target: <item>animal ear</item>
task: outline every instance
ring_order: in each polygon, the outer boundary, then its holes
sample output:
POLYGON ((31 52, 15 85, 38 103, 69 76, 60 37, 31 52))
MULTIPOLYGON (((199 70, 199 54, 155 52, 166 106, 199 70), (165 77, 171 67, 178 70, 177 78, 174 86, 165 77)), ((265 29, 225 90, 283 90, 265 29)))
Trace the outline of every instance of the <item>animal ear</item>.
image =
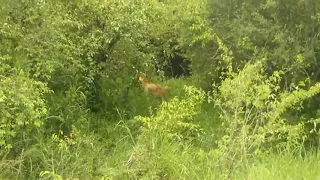
POLYGON ((142 73, 138 73, 136 76, 137 81, 142 75, 143 77, 143 74, 142 73))

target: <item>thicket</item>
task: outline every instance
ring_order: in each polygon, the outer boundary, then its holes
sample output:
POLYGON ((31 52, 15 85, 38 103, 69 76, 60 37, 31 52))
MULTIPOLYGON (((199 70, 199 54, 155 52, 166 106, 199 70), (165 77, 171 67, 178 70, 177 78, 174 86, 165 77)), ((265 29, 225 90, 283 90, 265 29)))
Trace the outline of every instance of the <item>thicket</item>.
POLYGON ((261 178, 278 179, 315 179, 319 177, 320 100, 320 3, 315 0, 228 0, 185 1, 175 0, 166 1, 128 0, 56 1, 34 0, 2 0, 0 11, 0 179, 257 179, 261 178), (170 87, 170 99, 163 102, 151 96, 144 94, 135 77, 138 72, 145 72, 153 81, 170 87), (285 165, 291 162, 292 166, 285 165))

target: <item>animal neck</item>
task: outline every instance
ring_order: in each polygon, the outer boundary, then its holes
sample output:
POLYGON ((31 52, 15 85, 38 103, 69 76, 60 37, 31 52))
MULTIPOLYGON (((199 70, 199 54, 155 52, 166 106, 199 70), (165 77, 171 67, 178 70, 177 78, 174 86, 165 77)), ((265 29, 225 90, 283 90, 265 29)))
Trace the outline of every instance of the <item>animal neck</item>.
POLYGON ((141 82, 141 83, 143 87, 148 86, 146 85, 150 84, 150 82, 144 81, 141 82))

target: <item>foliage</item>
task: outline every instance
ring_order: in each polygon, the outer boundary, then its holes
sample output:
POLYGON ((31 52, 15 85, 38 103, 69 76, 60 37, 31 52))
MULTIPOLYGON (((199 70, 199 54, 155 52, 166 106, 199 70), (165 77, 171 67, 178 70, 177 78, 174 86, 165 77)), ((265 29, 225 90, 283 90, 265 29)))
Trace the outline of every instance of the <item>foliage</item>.
POLYGON ((192 123, 193 117, 199 112, 199 108, 204 100, 204 93, 203 91, 191 86, 185 86, 184 89, 186 92, 185 98, 179 100, 176 96, 168 102, 163 102, 156 111, 157 112, 152 113, 151 117, 147 117, 137 116, 135 119, 142 122, 142 126, 141 133, 138 138, 136 144, 130 157, 126 164, 132 172, 129 172, 131 176, 138 178, 163 177, 171 178, 175 170, 168 164, 167 163, 171 160, 167 156, 168 151, 174 156, 176 149, 193 139, 197 137, 201 131, 200 127, 192 123), (182 144, 169 142, 171 141, 183 143, 182 144), (166 158, 162 161, 159 157, 166 158), (160 164, 154 164, 154 162, 158 162, 160 164))
POLYGON ((265 172, 272 178, 316 178, 319 174, 313 171, 319 164, 318 154, 313 152, 319 149, 320 90, 319 51, 320 4, 315 0, 284 1, 274 0, 240 0, 224 1, 220 0, 202 1, 161 0, 157 1, 139 0, 48 1, 44 0, 2 0, 0 10, 0 164, 1 179, 176 179, 253 179, 265 172), (169 87, 169 100, 162 102, 152 96, 146 96, 136 79, 138 72, 146 73, 152 82, 169 87), (181 67, 191 69, 191 76, 178 78, 172 73, 181 67), (312 166, 297 175, 295 167, 312 166), (291 168, 284 168, 289 162, 294 162, 291 168), (278 164, 271 164, 275 159, 278 164))
POLYGON ((44 95, 51 92, 44 83, 28 78, 22 70, 13 70, 12 74, 7 76, 1 76, 0 83, 0 112, 1 116, 0 137, 0 146, 10 149, 11 147, 17 148, 20 141, 29 141, 29 137, 33 132, 35 130, 43 125, 44 116, 47 114, 47 109, 45 105, 44 95))
POLYGON ((140 116, 136 117, 137 120, 142 122, 143 127, 142 130, 142 136, 147 136, 151 137, 157 135, 162 135, 176 138, 181 139, 185 138, 189 133, 194 131, 196 132, 199 130, 197 126, 191 123, 190 122, 193 116, 198 113, 199 105, 203 102, 204 98, 204 92, 193 87, 184 86, 186 93, 186 97, 180 101, 176 96, 168 102, 163 102, 157 110, 155 114, 150 117, 142 117, 140 116))
POLYGON ((311 98, 320 92, 320 87, 318 83, 308 90, 298 89, 292 92, 279 92, 279 83, 281 79, 281 72, 275 71, 273 75, 268 78, 263 74, 262 63, 257 63, 252 65, 248 65, 240 72, 224 80, 218 88, 219 92, 215 92, 215 104, 219 106, 222 112, 220 117, 225 120, 223 123, 226 133, 219 142, 219 153, 225 154, 220 157, 226 160, 222 161, 228 164, 230 160, 230 172, 225 173, 230 175, 237 167, 235 159, 241 158, 240 162, 247 161, 248 156, 260 153, 266 149, 278 147, 279 148, 295 148, 305 141, 309 134, 305 134, 304 122, 293 122, 288 119, 284 119, 283 114, 289 109, 302 108, 298 104, 309 98, 311 98))

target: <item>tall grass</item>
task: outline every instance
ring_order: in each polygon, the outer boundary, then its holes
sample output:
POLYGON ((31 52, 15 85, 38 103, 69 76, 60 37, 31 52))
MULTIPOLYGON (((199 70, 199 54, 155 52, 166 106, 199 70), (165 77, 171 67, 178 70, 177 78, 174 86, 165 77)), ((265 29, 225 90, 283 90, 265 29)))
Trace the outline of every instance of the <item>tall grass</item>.
MULTIPOLYGON (((275 179, 279 180, 300 179, 320 179, 320 154, 313 153, 285 151, 253 155, 244 162, 236 162, 237 166, 232 176, 224 176, 224 167, 220 164, 228 164, 228 162, 221 162, 221 154, 216 142, 222 135, 221 123, 223 122, 219 117, 218 111, 211 103, 205 102, 200 104, 195 100, 186 100, 190 98, 180 89, 172 90, 172 97, 177 96, 180 100, 172 101, 170 105, 161 108, 169 108, 169 111, 161 111, 160 102, 151 102, 148 109, 148 98, 138 97, 130 102, 129 106, 134 106, 135 110, 131 116, 138 115, 145 116, 150 124, 145 124, 133 119, 125 119, 125 112, 118 111, 118 122, 114 123, 108 119, 99 118, 95 115, 87 114, 88 122, 99 122, 99 131, 90 131, 92 128, 73 129, 74 137, 70 140, 52 136, 47 137, 40 134, 35 138, 38 143, 21 152, 20 156, 14 159, 4 156, 0 161, 0 179, 113 179, 117 180, 146 179, 168 179, 172 180, 187 179, 204 180, 219 179, 262 180, 275 179), (187 129, 195 127, 187 125, 198 124, 204 132, 196 134, 185 133, 184 128, 180 123, 185 123, 187 129), (173 129, 179 134, 187 138, 183 139, 167 137, 167 133, 175 136, 173 129), (180 115, 188 117, 191 111, 199 111, 186 121, 180 115), (179 113, 174 109, 186 105, 179 113), (184 99, 188 102, 184 105, 184 99), (165 123, 171 123, 170 127, 165 123), (138 106, 141 102, 142 106, 138 106)), ((185 80, 179 80, 166 82, 173 87, 181 87, 185 80)), ((230 161, 226 157, 222 161, 230 161)), ((241 159, 231 159, 237 161, 241 159)))
MULTIPOLYGON (((131 135, 135 133, 131 126, 132 122, 128 122, 121 124, 110 124, 108 128, 111 135, 107 138, 100 138, 94 135, 82 137, 80 141, 70 149, 66 151, 59 149, 58 144, 48 140, 39 140, 39 144, 27 150, 17 159, 2 159, 0 163, 0 179, 59 179, 59 177, 63 179, 162 179, 198 179, 200 180, 221 179, 219 172, 218 162, 218 158, 213 145, 214 137, 205 134, 198 138, 202 140, 201 146, 196 146, 190 143, 182 143, 176 142, 160 137, 153 137, 159 141, 157 148, 146 148, 153 143, 134 146, 137 142, 137 138, 132 139, 131 135), (131 155, 141 156, 136 158, 138 164, 128 165, 131 155), (51 174, 46 174, 40 178, 40 173, 46 171, 51 172, 51 174)), ((266 180, 270 179, 285 180, 293 179, 314 180, 320 179, 320 158, 319 154, 313 153, 308 153, 304 156, 292 152, 287 151, 278 153, 257 155, 245 163, 241 163, 231 179, 256 180, 266 180)), ((212 120, 212 123, 207 123, 206 126, 215 128, 216 122, 212 120)), ((212 115, 209 112, 207 116, 203 114, 199 116, 210 119, 212 115)))
POLYGON ((320 180, 320 157, 318 154, 314 154, 310 153, 304 157, 295 155, 293 153, 285 152, 285 153, 265 155, 261 156, 259 160, 254 160, 249 164, 245 164, 247 170, 244 172, 237 172, 234 179, 257 180, 272 180, 276 179, 279 180, 292 180, 296 179, 307 180, 320 180))

